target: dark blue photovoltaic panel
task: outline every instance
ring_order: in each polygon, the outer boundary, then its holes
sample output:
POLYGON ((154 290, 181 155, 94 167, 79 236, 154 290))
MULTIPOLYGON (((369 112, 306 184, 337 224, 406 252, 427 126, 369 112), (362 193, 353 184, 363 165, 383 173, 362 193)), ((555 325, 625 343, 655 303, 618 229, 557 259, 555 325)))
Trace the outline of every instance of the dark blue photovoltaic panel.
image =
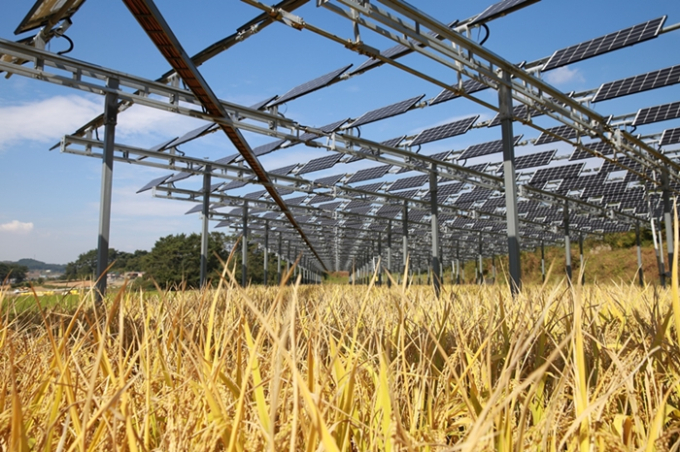
POLYGON ((197 205, 193 207, 184 214, 186 215, 201 212, 203 207, 202 202, 201 204, 197 204, 197 205))
POLYGON ((374 110, 368 112, 362 115, 350 124, 351 127, 355 127, 391 117, 404 113, 410 109, 425 96, 421 95, 374 110))
POLYGON ((353 65, 348 65, 312 80, 296 87, 287 92, 270 104, 270 106, 275 106, 294 99, 324 87, 335 80, 341 75, 349 69, 353 65))
POLYGON ((598 90, 592 102, 597 102, 620 97, 649 90, 680 83, 680 65, 675 66, 619 80, 603 84, 598 90))
POLYGON ((666 15, 662 17, 619 31, 585 42, 556 51, 550 58, 541 71, 546 71, 563 66, 621 48, 654 38, 658 35, 666 19, 666 15))
POLYGON ((564 125, 555 127, 547 129, 546 128, 546 132, 543 132, 534 143, 534 145, 538 145, 560 141, 560 139, 550 134, 550 133, 561 136, 566 139, 571 139, 576 138, 577 134, 577 130, 567 125, 564 125))
POLYGON ((415 187, 420 187, 428 181, 430 175, 418 175, 416 176, 408 177, 400 179, 396 181, 389 187, 388 191, 393 191, 405 189, 415 187))
POLYGON ((391 164, 361 170, 352 175, 347 182, 348 183, 358 182, 378 178, 384 176, 392 166, 391 164))
POLYGON ((490 6, 476 17, 468 24, 470 26, 490 21, 508 14, 537 2, 541 0, 502 0, 502 1, 490 6))
POLYGON ((149 150, 154 152, 158 152, 165 149, 170 145, 176 140, 177 140, 177 137, 171 139, 157 145, 149 149, 149 150))
POLYGON ((332 186, 336 184, 344 177, 345 177, 345 174, 336 174, 338 175, 334 175, 321 178, 314 180, 314 184, 318 184, 322 186, 332 186))
POLYGON ((298 174, 302 174, 314 172, 333 167, 340 159, 343 155, 338 153, 334 153, 329 155, 309 161, 307 164, 298 171, 298 174))
POLYGON ((466 133, 474 124, 480 116, 476 115, 462 120, 456 121, 439 126, 424 130, 411 142, 411 146, 437 141, 466 133))
POLYGON ((241 156, 241 154, 237 153, 215 160, 215 163, 221 164, 228 165, 234 162, 237 158, 241 156))
MULTIPOLYGON (((403 140, 406 136, 401 136, 378 143, 387 147, 397 147, 403 140)), ((351 163, 362 159, 365 157, 356 155, 351 157, 346 163, 351 163)), ((368 154, 372 151, 368 148, 363 147, 358 151, 365 154, 368 154)))
MULTIPOLYGON (((614 154, 614 151, 608 143, 600 141, 595 142, 583 143, 582 142, 582 146, 591 150, 598 152, 603 155, 606 156, 614 154)), ((594 157, 596 156, 582 148, 575 148, 573 153, 568 160, 573 161, 580 160, 594 157)))
POLYGON ((673 102, 673 103, 652 107, 646 108, 639 110, 633 122, 634 127, 635 126, 647 124, 673 119, 680 117, 680 102, 673 102))
MULTIPOLYGON (((492 154, 494 153, 498 153, 503 151, 503 140, 496 140, 489 142, 473 145, 471 146, 461 153, 458 159, 465 159, 492 154)), ((516 145, 522 137, 522 135, 518 135, 513 138, 513 144, 516 145)))
POLYGON ((537 184, 543 182, 572 178, 578 177, 585 164, 583 163, 574 164, 540 169, 535 172, 529 184, 537 184))
POLYGON ((280 147, 287 140, 278 140, 276 141, 259 146, 252 149, 254 156, 260 156, 265 155, 274 151, 280 147))
POLYGON ((244 186, 248 184, 251 179, 245 181, 235 180, 234 180, 224 185, 222 189, 222 191, 224 191, 239 188, 244 186))
POLYGON ((173 174, 169 174, 169 175, 162 176, 158 178, 154 179, 148 183, 136 192, 136 193, 140 193, 151 189, 159 185, 164 183, 173 176, 173 174))
MULTIPOLYGON (((347 122, 348 118, 346 118, 326 125, 318 128, 320 130, 326 133, 330 133, 334 132, 344 124, 347 122)), ((306 132, 299 137, 299 141, 307 141, 313 139, 318 138, 322 135, 310 132, 306 132)))
MULTIPOLYGON (((464 93, 471 94, 488 88, 489 87, 485 84, 476 80, 470 79, 463 81, 462 88, 464 93)), ((430 101, 431 106, 451 100, 461 96, 458 92, 454 92, 448 89, 443 89, 435 98, 430 101)), ((457 84, 455 88, 457 89, 457 84)))
POLYGON ((551 150, 522 156, 515 158, 515 169, 518 170, 542 166, 546 165, 551 162, 557 150, 551 150))
POLYGON ((680 128, 676 128, 674 129, 668 129, 663 132, 661 139, 660 145, 662 146, 675 144, 680 143, 680 128))
POLYGON ((290 165, 272 170, 268 172, 273 175, 287 175, 292 171, 299 165, 297 164, 292 164, 294 165, 290 165))
POLYGON ((166 181, 166 183, 172 183, 186 179, 194 175, 193 173, 185 172, 181 172, 176 175, 173 176, 166 181))
POLYGON ((274 100, 278 98, 278 95, 274 95, 266 99, 255 104, 250 106, 251 109, 258 110, 264 109, 265 106, 274 100))
POLYGON ((217 128, 217 125, 213 123, 210 123, 190 131, 170 143, 167 147, 171 147, 178 146, 185 143, 195 139, 217 128))

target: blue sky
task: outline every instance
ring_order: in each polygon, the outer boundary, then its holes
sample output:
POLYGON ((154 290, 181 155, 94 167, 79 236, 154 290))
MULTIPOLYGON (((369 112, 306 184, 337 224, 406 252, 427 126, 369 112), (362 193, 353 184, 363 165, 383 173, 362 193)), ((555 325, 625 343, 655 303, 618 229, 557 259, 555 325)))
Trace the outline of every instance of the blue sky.
MULTIPOLYGON (((101 161, 47 149, 103 110, 103 97, 16 76, 0 81, 0 260, 31 258, 56 263, 72 261, 81 253, 96 247, 100 189, 101 161)), ((349 63, 360 64, 366 59, 307 31, 295 31, 281 24, 274 24, 202 66, 200 70, 220 98, 249 105, 349 63)), ((490 23, 491 35, 485 46, 513 62, 530 61, 550 55, 552 51, 668 14, 666 26, 680 22, 680 3, 676 0, 625 1, 583 0, 566 1, 544 0, 525 9, 490 23)), ((76 15, 67 33, 76 44, 69 56, 153 80, 170 68, 121 2, 87 0, 76 15)), ((115 163, 110 246, 120 250, 150 249, 158 238, 169 234, 199 232, 200 222, 197 215, 183 215, 193 205, 150 197, 150 193, 134 194, 143 184, 167 171, 115 163)), ((356 117, 369 110, 421 94, 432 99, 440 89, 390 67, 383 67, 291 102, 282 108, 286 115, 306 125, 320 126, 344 117, 356 117)), ((564 91, 590 89, 609 81, 679 64, 680 29, 641 44, 544 74, 546 80, 564 91)), ((194 54, 259 14, 258 10, 236 0, 221 2, 157 1, 158 6, 190 55, 194 54)), ((135 106, 118 116, 117 142, 148 148, 201 125, 200 121, 135 106)), ((478 114, 488 120, 494 114, 469 100, 460 99, 362 127, 362 136, 379 141, 403 134, 410 134, 439 123, 478 114)), ((620 114, 680 99, 680 85, 600 103, 593 108, 604 114, 620 114)), ((466 18, 483 10, 494 1, 453 1, 427 0, 412 3, 444 22, 466 18)), ((471 130, 468 134, 428 145, 422 152, 428 154, 448 149, 462 150, 470 144, 499 139, 500 129, 471 130)), ((216 159, 235 152, 225 137, 216 133, 181 148, 191 155, 216 159)), ((33 4, 33 0, 7 1, 0 15, 0 38, 15 41, 14 30, 33 4)), ((314 1, 297 12, 309 21, 348 38, 352 34, 349 24, 328 11, 317 9, 314 1)), ((264 167, 271 169, 323 155, 322 151, 297 146, 263 157, 264 167)), ((453 80, 453 75, 414 54, 403 59, 453 80)), ((637 131, 645 135, 680 125, 677 120, 642 127, 637 131)), ((383 49, 393 44, 365 32, 367 44, 383 49)), ((327 173, 349 172, 372 164, 359 161, 327 173)), ((548 149, 546 145, 518 147, 517 155, 548 149)), ((254 147, 272 140, 258 136, 246 135, 254 147)), ((65 40, 52 40, 51 51, 65 49, 65 40)), ((529 128, 515 127, 529 139, 538 135, 529 128)), ((495 103, 495 93, 480 93, 481 98, 495 103)), ((184 183, 184 187, 199 187, 199 177, 184 183)), ((243 193, 258 189, 250 186, 243 193)))

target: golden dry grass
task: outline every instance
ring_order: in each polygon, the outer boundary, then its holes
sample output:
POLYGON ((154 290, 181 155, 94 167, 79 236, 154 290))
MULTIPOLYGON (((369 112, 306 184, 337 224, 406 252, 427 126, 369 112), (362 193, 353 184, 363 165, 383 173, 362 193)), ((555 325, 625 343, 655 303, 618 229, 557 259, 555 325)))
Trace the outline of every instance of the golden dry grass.
POLYGON ((11 299, 0 294, 4 312, 0 332, 0 447, 5 450, 111 451, 178 450, 331 450, 587 451, 678 450, 680 438, 680 353, 677 328, 680 312, 673 312, 672 291, 618 285, 569 287, 565 284, 527 287, 516 300, 501 286, 446 286, 439 300, 428 287, 304 286, 238 288, 228 273, 220 289, 201 292, 167 292, 152 296, 122 291, 111 297, 105 310, 93 309, 90 297, 84 297, 77 312, 42 311, 12 316, 11 299))

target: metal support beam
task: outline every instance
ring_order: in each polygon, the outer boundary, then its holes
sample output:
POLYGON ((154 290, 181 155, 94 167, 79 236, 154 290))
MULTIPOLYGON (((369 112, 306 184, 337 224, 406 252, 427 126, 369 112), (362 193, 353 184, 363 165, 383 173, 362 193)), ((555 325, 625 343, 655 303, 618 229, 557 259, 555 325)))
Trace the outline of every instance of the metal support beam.
POLYGON ((541 240, 541 266, 542 282, 545 282, 546 278, 545 263, 545 253, 544 242, 545 241, 541 240))
POLYGON ((483 249, 482 234, 480 230, 479 234, 478 247, 478 284, 484 284, 483 263, 483 249))
POLYGON ((377 249, 379 266, 377 280, 377 285, 381 286, 382 284, 382 270, 383 266, 382 261, 382 234, 379 230, 378 234, 377 249))
POLYGON ((263 282, 266 287, 268 284, 268 265, 269 245, 268 240, 269 242, 269 221, 265 219, 264 240, 264 247, 263 282))
POLYGON ((209 167, 203 176, 203 188, 202 211, 201 247, 200 266, 200 288, 206 288, 208 271, 207 273, 209 246, 209 222, 210 214, 209 210, 210 202, 211 173, 209 167))
POLYGON ((511 293, 516 294, 521 288, 521 272, 519 230, 519 220, 517 202, 517 191, 515 165, 513 126, 512 116, 513 112, 512 82, 510 73, 504 71, 502 75, 503 83, 499 84, 499 115, 501 123, 503 150, 503 162, 507 228, 510 283, 511 293))
MULTIPOLYGON (((392 273, 392 221, 390 220, 388 221, 387 240, 387 271, 392 273)), ((391 278, 387 277, 387 283, 388 287, 391 287, 391 278)))
MULTIPOLYGON (((100 201, 100 207, 96 278, 95 303, 101 304, 107 288, 107 275, 109 244, 112 193, 113 173, 113 163, 115 136, 115 130, 117 122, 117 95, 110 93, 105 94, 104 121, 105 126, 104 139, 104 147, 102 163, 102 171, 100 201)), ((109 78, 106 86, 114 90, 120 85, 117 79, 109 78)))
POLYGON ((408 280, 407 264, 408 252, 408 201, 404 199, 404 203, 402 217, 402 221, 403 247, 402 251, 403 267, 403 271, 404 277, 408 280))
POLYGON ((660 238, 660 233, 658 237, 657 235, 655 225, 655 218, 652 216, 653 212, 650 207, 650 223, 653 242, 657 264, 660 281, 661 286, 665 288, 665 272, 664 268, 663 255, 661 251, 661 246, 658 241, 660 238))
POLYGON ((278 236, 278 246, 277 267, 277 278, 278 284, 281 284, 282 278, 281 257, 282 259, 282 233, 283 232, 279 231, 278 236))
POLYGON ((641 244, 640 229, 640 222, 638 221, 635 228, 636 237, 637 259, 638 266, 637 271, 640 287, 644 287, 644 278, 642 264, 641 244))
POLYGON ((440 297, 441 291, 440 266, 439 259, 439 234, 438 211, 437 186, 437 166, 432 163, 429 179, 431 218, 431 265, 432 269, 431 274, 431 279, 436 297, 440 297))
POLYGON ((248 245, 248 203, 249 202, 245 201, 243 207, 243 216, 242 223, 243 221, 242 244, 242 274, 241 283, 243 287, 246 287, 248 279, 247 273, 248 245))
POLYGON ((460 285, 461 283, 461 270, 460 249, 460 240, 456 240, 456 261, 457 265, 456 272, 456 284, 460 285))
POLYGON ((585 283, 584 256, 583 245, 583 238, 582 234, 579 234, 579 255, 580 263, 579 272, 581 275, 581 284, 584 285, 585 283))
POLYGON ((673 272, 677 270, 673 266, 674 245, 673 232, 672 209, 670 197, 669 176, 668 170, 667 168, 662 171, 661 177, 663 186, 662 196, 664 213, 664 225, 666 232, 666 238, 668 261, 668 276, 672 276, 673 272))
POLYGON ((571 284, 572 278, 572 272, 571 249, 569 226, 569 207, 568 202, 565 201, 563 210, 563 214, 565 250, 565 259, 566 263, 565 265, 567 278, 569 283, 571 284))

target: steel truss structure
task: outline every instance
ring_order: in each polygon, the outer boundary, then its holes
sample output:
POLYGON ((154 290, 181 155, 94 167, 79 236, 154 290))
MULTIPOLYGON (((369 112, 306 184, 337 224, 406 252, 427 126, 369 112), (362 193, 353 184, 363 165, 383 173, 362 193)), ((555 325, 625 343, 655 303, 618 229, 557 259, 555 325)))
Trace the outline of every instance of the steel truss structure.
MULTIPOLYGON (((556 52, 534 62, 512 63, 471 39, 472 30, 539 0, 503 0, 472 18, 445 24, 401 0, 317 0, 317 7, 347 23, 348 36, 340 36, 295 13, 309 2, 285 0, 271 6, 258 0, 242 0, 260 13, 226 38, 190 58, 152 0, 122 0, 173 69, 154 81, 48 52, 43 44, 66 27, 82 2, 41 17, 31 17, 41 0, 23 22, 44 26, 33 39, 14 42, 0 38, 0 71, 106 96, 105 112, 59 142, 62 152, 103 159, 99 262, 107 263, 113 161, 174 171, 150 182, 139 191, 151 190, 155 197, 197 203, 188 213, 201 213, 203 238, 201 282, 205 283, 208 221, 244 231, 242 235, 289 262, 302 252, 301 267, 305 281, 318 282, 322 272, 333 270, 370 271, 379 255, 386 269, 399 274, 408 258, 413 269, 428 269, 438 293, 444 266, 450 264, 452 277, 460 276, 461 261, 478 260, 481 273, 482 256, 508 255, 511 289, 521 289, 520 251, 563 242, 567 250, 587 235, 639 229, 641 223, 656 223, 663 215, 670 263, 672 259, 670 199, 680 191, 680 161, 675 150, 663 148, 680 142, 676 128, 646 136, 634 135, 635 126, 680 117, 678 102, 607 117, 592 110, 592 103, 680 83, 678 66, 611 82, 579 93, 564 93, 542 80, 544 72, 676 31, 680 25, 665 26, 666 16, 556 52), (218 99, 197 67, 276 22, 320 36, 369 58, 355 70, 345 66, 250 107, 218 99), (427 101, 422 94, 320 127, 301 123, 283 115, 280 106, 315 91, 356 77, 387 64, 440 88, 442 93, 427 101), (204 120, 206 125, 148 150, 115 141, 116 116, 134 104, 204 120), (480 122, 478 115, 434 126, 417 133, 380 141, 361 136, 358 127, 458 99, 463 97, 493 112, 496 118, 480 122), (478 129, 500 125, 502 139, 428 155, 420 152, 422 146, 478 129), (213 160, 187 155, 179 147, 221 129, 239 153, 213 160), (263 167, 259 157, 298 145, 326 151, 326 156, 274 169, 263 167), (515 147, 553 143, 570 144, 574 152, 564 156, 558 149, 515 157, 515 147), (360 160, 377 162, 375 166, 321 177, 309 175, 360 160), (273 142, 252 148, 241 132, 270 136, 273 142), (526 139, 513 133, 513 122, 533 128, 538 136, 526 139), (382 51, 370 44, 373 34, 391 40, 396 46, 382 51), (431 69, 433 64, 455 74, 456 81, 444 80, 431 69), (498 92, 495 104, 477 93, 489 89, 498 92), (188 188, 183 181, 201 176, 202 188, 188 188), (585 169, 584 159, 601 161, 600 170, 585 169), (410 53, 423 57, 412 64, 400 58, 410 53), (243 195, 237 192, 245 186, 258 186, 258 190, 243 195), (104 125, 103 141, 95 132, 104 125), (546 118, 556 126, 542 126, 546 118)), ((567 253, 566 273, 571 277, 571 253, 567 253)), ((667 275, 660 256, 660 277, 667 275)), ((106 278, 101 278, 99 289, 104 294, 106 278)), ((243 241, 244 264, 248 240, 243 241)))

